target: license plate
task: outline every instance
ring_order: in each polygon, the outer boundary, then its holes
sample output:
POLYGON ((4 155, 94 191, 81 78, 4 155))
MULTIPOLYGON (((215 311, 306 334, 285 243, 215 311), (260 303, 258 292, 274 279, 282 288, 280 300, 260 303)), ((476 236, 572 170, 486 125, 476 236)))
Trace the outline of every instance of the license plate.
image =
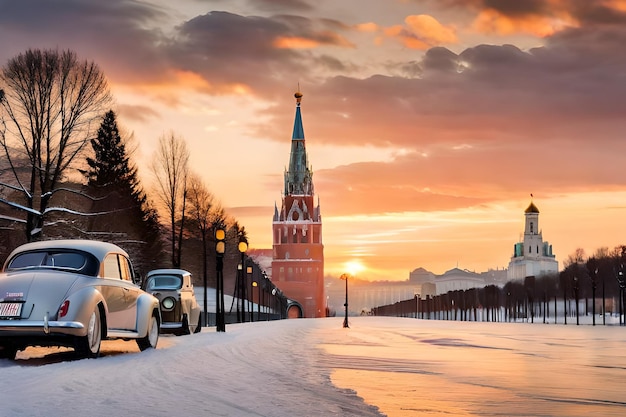
POLYGON ((0 317, 5 318, 19 318, 21 314, 21 310, 23 303, 8 303, 4 302, 0 304, 0 317))

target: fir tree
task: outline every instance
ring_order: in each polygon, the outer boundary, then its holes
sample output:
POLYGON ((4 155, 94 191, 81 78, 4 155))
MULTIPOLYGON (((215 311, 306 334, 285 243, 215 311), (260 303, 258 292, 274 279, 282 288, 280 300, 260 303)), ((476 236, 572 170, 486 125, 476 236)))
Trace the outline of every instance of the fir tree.
POLYGON ((111 110, 106 113, 100 127, 96 138, 91 140, 91 144, 94 151, 94 158, 87 157, 87 162, 90 168, 88 173, 89 185, 94 187, 105 188, 113 185, 130 190, 132 195, 138 199, 137 202, 142 204, 145 198, 140 191, 137 175, 137 171, 135 167, 131 165, 129 156, 127 154, 125 144, 120 135, 116 119, 116 114, 111 110))
MULTIPOLYGON (((126 148, 125 142, 121 136, 118 127, 115 113, 111 110, 105 114, 96 138, 91 140, 91 144, 94 154, 86 159, 89 169, 86 174, 88 178, 88 187, 94 190, 95 194, 102 196, 103 200, 94 209, 99 212, 110 212, 111 215, 101 216, 92 223, 91 229, 100 233, 107 232, 114 234, 121 232, 125 233, 127 237, 126 241, 134 245, 138 244, 137 251, 139 256, 133 256, 144 270, 156 267, 154 263, 162 251, 161 230, 157 212, 149 203, 138 178, 137 168, 132 164, 126 148)), ((128 245, 123 245, 127 251, 134 252, 128 245)))

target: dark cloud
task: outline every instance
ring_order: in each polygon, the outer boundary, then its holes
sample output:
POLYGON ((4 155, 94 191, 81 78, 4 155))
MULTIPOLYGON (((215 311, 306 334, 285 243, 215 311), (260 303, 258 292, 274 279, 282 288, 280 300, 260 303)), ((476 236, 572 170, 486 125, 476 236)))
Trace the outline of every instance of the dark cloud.
MULTIPOLYGON (((486 9, 494 10, 504 15, 512 17, 519 17, 533 15, 537 15, 550 12, 551 8, 549 4, 554 2, 550 0, 525 0, 521 1, 517 0, 431 0, 431 5, 445 8, 452 7, 465 9, 469 8, 478 11, 486 9)), ((412 0, 417 3, 423 0, 412 0)))
POLYGON ((434 47, 427 51, 424 56, 421 67, 426 70, 432 70, 442 72, 450 72, 455 73, 460 70, 460 64, 458 56, 446 48, 440 47, 434 47))
POLYGON ((437 7, 455 7, 461 9, 470 9, 477 13, 485 10, 489 10, 514 20, 518 19, 537 18, 541 17, 558 19, 567 15, 577 22, 583 25, 592 24, 626 24, 626 11, 619 9, 612 1, 590 0, 473 0, 438 0, 430 3, 437 7))
POLYGON ((515 17, 518 16, 539 15, 547 13, 550 9, 548 0, 526 0, 522 1, 514 0, 482 0, 483 7, 495 10, 504 15, 515 17))
POLYGON ((249 2, 250 6, 257 8, 260 10, 271 12, 282 12, 286 10, 304 12, 312 10, 314 8, 307 1, 301 0, 251 0, 249 2))
POLYGON ((159 77, 165 65, 156 48, 164 39, 161 33, 147 28, 149 23, 154 25, 166 18, 165 10, 143 2, 128 0, 108 0, 104 2, 81 0, 41 0, 17 1, 5 0, 0 2, 0 60, 4 61, 34 45, 38 48, 52 48, 71 49, 77 52, 81 58, 92 59, 103 64, 107 76, 130 82, 141 78, 144 82, 159 77))
POLYGON ((5 27, 19 27, 20 29, 44 33, 48 33, 55 30, 66 29, 75 25, 79 28, 89 27, 85 23, 93 24, 120 21, 119 27, 125 27, 131 22, 138 23, 151 21, 166 17, 164 11, 149 4, 132 0, 112 0, 104 2, 97 2, 86 0, 33 0, 23 1, 1 0, 0 5, 0 23, 5 27))
POLYGON ((329 55, 318 57, 309 49, 281 47, 280 41, 294 39, 296 43, 309 41, 314 44, 346 46, 341 37, 334 32, 328 30, 328 25, 335 27, 339 25, 332 21, 314 21, 303 17, 282 15, 271 17, 243 16, 226 12, 211 12, 187 21, 179 27, 176 41, 170 43, 166 49, 171 62, 176 62, 181 68, 202 74, 212 86, 243 84, 251 87, 254 93, 272 97, 274 93, 286 79, 306 79, 317 64, 321 63, 329 68, 344 70, 348 65, 329 55))
POLYGON ((186 22, 178 28, 178 39, 167 47, 167 54, 173 62, 178 62, 181 68, 202 74, 212 86, 243 84, 259 90, 276 88, 276 80, 285 77, 290 73, 306 72, 301 62, 304 58, 302 54, 289 49, 275 48, 274 43, 278 36, 290 33, 289 26, 285 21, 279 21, 261 17, 246 17, 225 12, 212 12, 186 22), (266 81, 268 86, 262 87, 266 81))
MULTIPOLYGON (((226 12, 210 12, 181 23, 172 35, 159 28, 169 25, 172 11, 135 0, 114 0, 103 2, 83 0, 33 0, 29 2, 0 1, 0 59, 7 59, 35 44, 40 48, 61 48, 74 50, 83 58, 92 59, 101 64, 108 77, 116 83, 149 85, 176 81, 173 77, 180 71, 191 71, 204 77, 209 87, 206 92, 213 94, 228 94, 234 86, 243 85, 250 87, 254 94, 270 96, 285 78, 307 79, 315 63, 321 63, 334 71, 347 71, 349 64, 329 55, 317 56, 312 49, 318 45, 353 47, 336 30, 348 30, 348 26, 332 19, 310 19, 300 16, 282 14, 271 17, 244 16, 226 12), (283 47, 279 41, 295 43, 283 47), (298 42, 303 43, 303 49, 298 49, 298 42)), ((280 7, 280 11, 309 9, 305 2, 267 2, 262 4, 280 7)))
POLYGON ((121 104, 116 106, 118 111, 119 115, 128 120, 134 120, 142 122, 148 122, 155 119, 159 118, 160 114, 151 107, 140 105, 125 105, 121 104))

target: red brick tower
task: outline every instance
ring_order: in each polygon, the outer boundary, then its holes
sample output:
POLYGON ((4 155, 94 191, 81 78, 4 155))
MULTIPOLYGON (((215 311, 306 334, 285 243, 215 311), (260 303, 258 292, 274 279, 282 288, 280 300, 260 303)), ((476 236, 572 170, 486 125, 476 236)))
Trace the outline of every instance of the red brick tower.
POLYGON ((324 262, 322 238, 322 225, 319 200, 315 206, 312 172, 308 164, 300 107, 302 95, 298 90, 295 94, 297 104, 291 146, 289 166, 284 175, 284 191, 280 213, 276 205, 273 220, 273 246, 272 279, 288 298, 298 301, 303 307, 303 318, 325 317, 326 313, 324 282, 324 262))

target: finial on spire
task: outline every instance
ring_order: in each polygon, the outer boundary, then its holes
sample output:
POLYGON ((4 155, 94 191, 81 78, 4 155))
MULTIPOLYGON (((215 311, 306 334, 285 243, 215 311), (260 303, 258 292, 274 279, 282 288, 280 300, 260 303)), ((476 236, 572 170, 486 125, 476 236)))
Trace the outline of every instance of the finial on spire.
POLYGON ((294 95, 295 99, 296 97, 297 105, 299 106, 301 102, 303 95, 300 91, 299 81, 298 83, 298 87, 297 91, 294 95))

